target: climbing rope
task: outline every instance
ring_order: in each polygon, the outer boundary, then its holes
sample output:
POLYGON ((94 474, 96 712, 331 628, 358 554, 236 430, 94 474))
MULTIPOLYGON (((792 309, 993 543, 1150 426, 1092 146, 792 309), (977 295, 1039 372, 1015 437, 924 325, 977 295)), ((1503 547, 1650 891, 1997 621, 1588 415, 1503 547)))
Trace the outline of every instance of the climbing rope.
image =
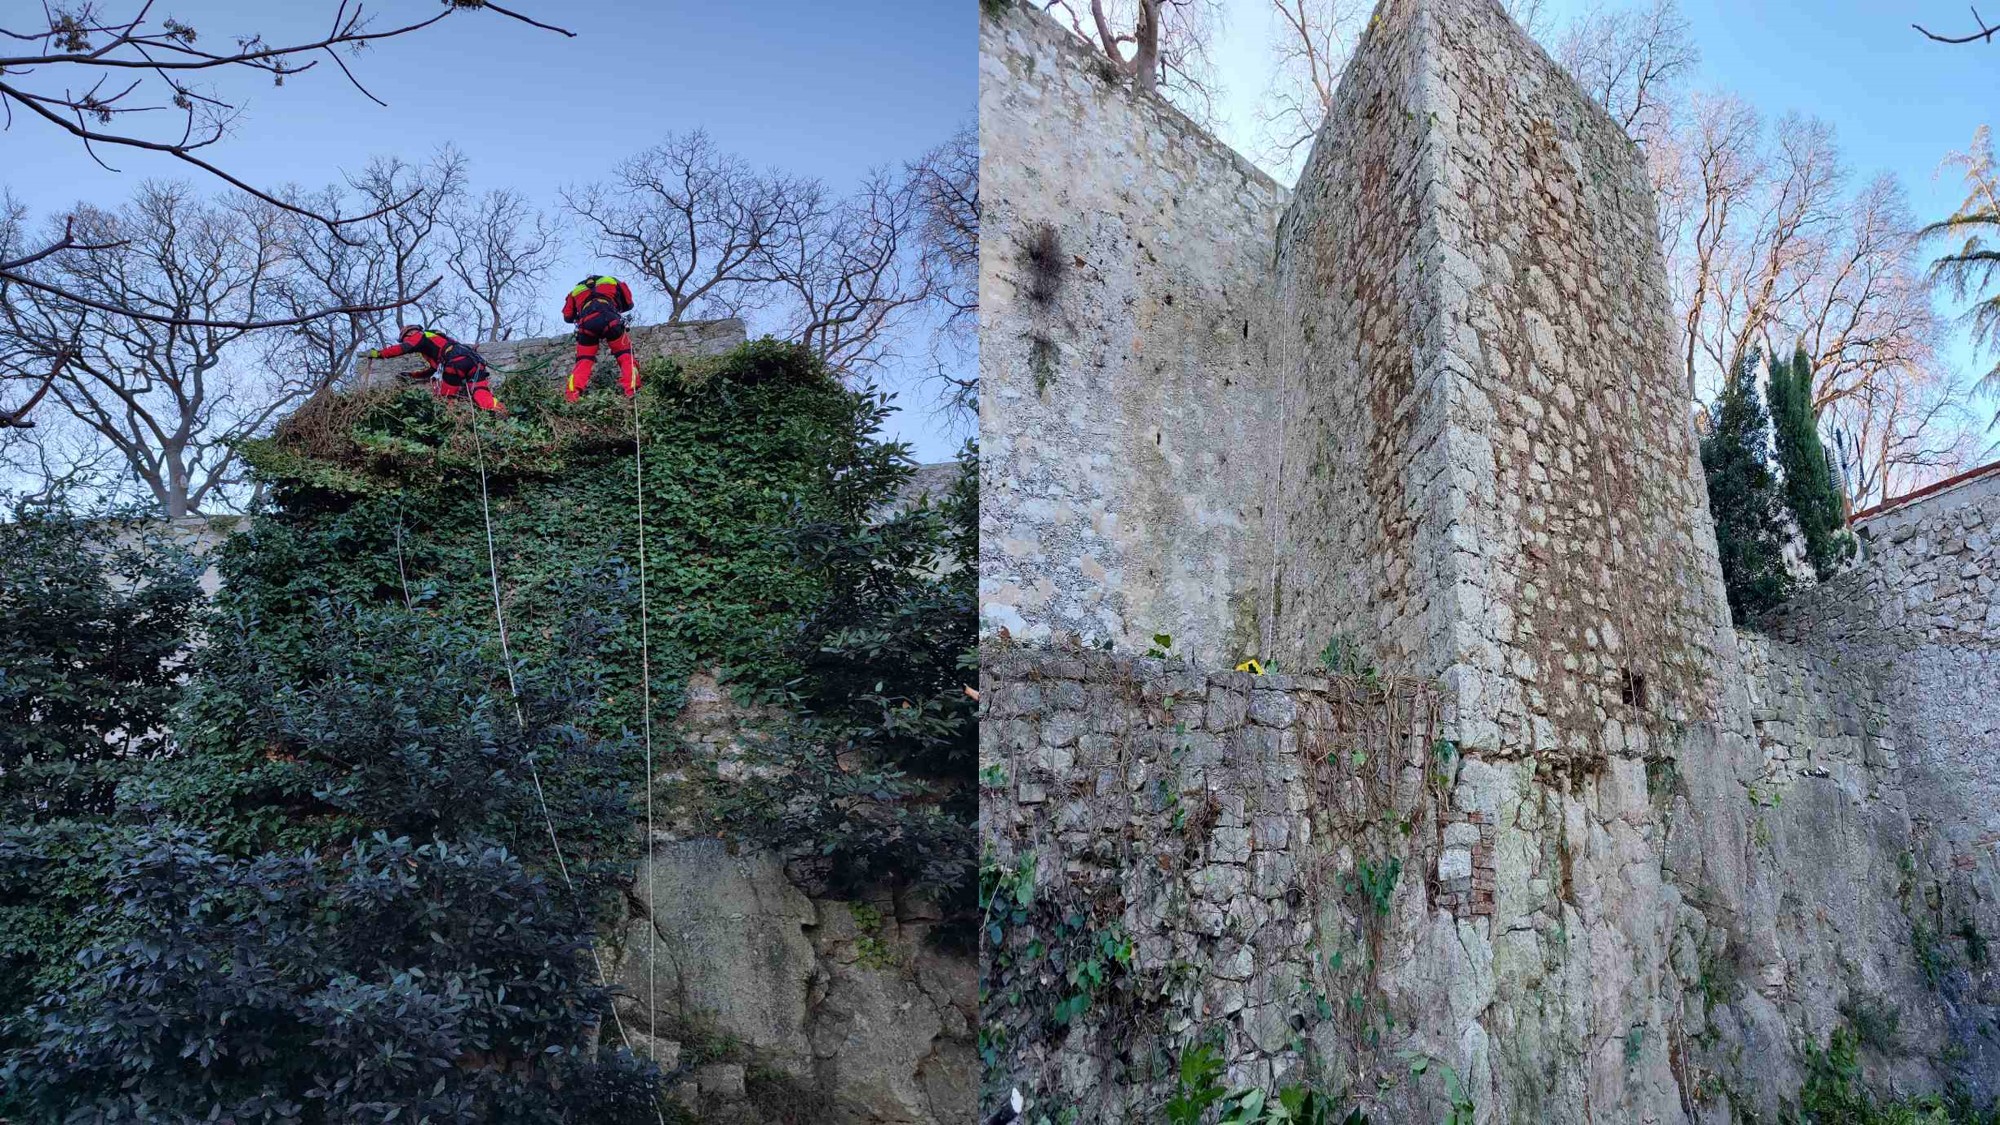
MULTIPOLYGON (((649 615, 644 508, 642 433, 636 387, 631 397, 634 438, 635 478, 641 630, 642 692, 642 721, 645 780, 645 874, 647 910, 652 911, 657 888, 654 878, 654 769, 651 727, 649 615)), ((649 1013, 657 1013, 656 992, 657 958, 655 947, 655 927, 649 917, 647 927, 647 1000, 649 1013)))
MULTIPOLYGON (((497 570, 497 554, 491 516, 489 484, 477 412, 471 419, 479 470, 483 522, 489 561, 489 573, 498 634, 510 689, 510 697, 520 730, 525 734, 525 724, 509 643, 497 570)), ((577 893, 546 799, 533 752, 526 756, 538 804, 562 878, 574 898, 577 893)), ((600 988, 609 985, 597 947, 592 942, 590 951, 600 988)), ((632 1050, 631 1038, 614 1003, 611 1010, 620 1038, 628 1050, 632 1050)), ((656 1103, 656 1114, 664 1125, 664 1114, 656 1103)), ((652 927, 649 920, 648 931, 650 953, 652 927)), ((651 781, 649 774, 648 783, 649 810, 651 781)), ((649 974, 653 971, 649 956, 649 974)))

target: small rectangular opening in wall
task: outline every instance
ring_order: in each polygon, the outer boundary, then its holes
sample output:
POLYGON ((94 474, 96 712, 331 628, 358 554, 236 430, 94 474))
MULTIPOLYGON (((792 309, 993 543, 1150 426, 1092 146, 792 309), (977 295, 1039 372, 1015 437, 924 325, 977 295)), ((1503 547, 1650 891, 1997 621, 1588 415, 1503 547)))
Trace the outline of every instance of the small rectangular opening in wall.
POLYGON ((1644 712, 1648 706, 1647 680, 1644 674, 1635 672, 1630 669, 1622 669, 1621 674, 1621 698, 1622 702, 1644 712))

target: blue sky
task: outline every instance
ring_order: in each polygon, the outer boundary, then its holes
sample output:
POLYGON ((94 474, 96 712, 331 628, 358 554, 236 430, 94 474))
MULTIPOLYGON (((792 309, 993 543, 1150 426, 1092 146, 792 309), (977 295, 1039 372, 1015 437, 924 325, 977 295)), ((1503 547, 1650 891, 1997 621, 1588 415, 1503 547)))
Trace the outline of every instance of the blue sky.
MULTIPOLYGON (((1963 199, 1963 182, 1955 169, 1934 175, 1946 154, 1966 148, 1981 122, 2000 127, 2000 43, 1951 46, 1933 43, 1910 28, 1914 20, 1944 34, 1974 30, 1963 0, 1679 0, 1702 56, 1693 85, 1736 91, 1771 121, 1794 109, 1831 123, 1857 184, 1885 171, 1899 177, 1920 222, 1943 218, 1963 199)), ((1226 90, 1217 103, 1218 132, 1247 153, 1256 151, 1256 106, 1270 68, 1268 43, 1276 25, 1268 0, 1223 0, 1229 16, 1215 45, 1217 70, 1226 90)), ((1984 373, 2000 357, 1976 354, 1956 330, 1944 356, 1962 376, 1984 373)), ((1549 0, 1550 24, 1558 25, 1597 0, 1549 0)), ((1634 6, 1642 0, 1600 0, 1607 9, 1634 6)), ((1946 302, 1939 308, 1954 314, 1960 306, 1946 302)), ((2000 18, 1999 3, 1985 15, 2000 18)))
MULTIPOLYGON (((705 127, 720 146, 755 164, 822 178, 837 189, 852 185, 871 167, 902 162, 941 142, 976 113, 976 6, 970 0, 913 4, 896 0, 761 0, 757 3, 675 0, 583 5, 542 0, 508 0, 510 8, 579 33, 571 40, 484 12, 460 12, 419 34, 379 44, 348 63, 388 109, 354 91, 328 62, 276 89, 251 74, 231 75, 217 85, 225 96, 243 96, 248 115, 233 135, 210 151, 217 162, 256 185, 325 184, 383 152, 418 160, 448 141, 469 155, 474 188, 512 186, 552 208, 560 185, 601 177, 612 163, 669 133, 705 127)), ((108 159, 123 175, 98 168, 69 137, 19 114, 1 144, 0 180, 40 216, 83 201, 115 206, 143 177, 199 177, 167 158, 127 152, 108 159)), ((257 31, 274 43, 324 35, 337 5, 331 0, 159 0, 154 12, 195 26, 205 45, 226 46, 238 32, 257 31)), ((930 415, 928 394, 910 384, 921 364, 885 378, 906 408, 893 427, 925 461, 948 457, 960 439, 930 415)), ((380 27, 427 18, 438 12, 437 0, 379 0, 368 6, 380 27)), ((549 282, 553 300, 592 263, 574 252, 549 282)))

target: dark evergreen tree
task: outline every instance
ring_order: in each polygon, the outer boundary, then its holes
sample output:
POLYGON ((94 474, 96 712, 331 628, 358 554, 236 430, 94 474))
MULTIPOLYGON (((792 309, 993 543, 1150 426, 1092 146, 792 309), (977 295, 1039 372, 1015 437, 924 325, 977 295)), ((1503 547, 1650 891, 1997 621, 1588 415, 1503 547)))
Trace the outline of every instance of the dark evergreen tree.
POLYGON ((199 567, 187 553, 162 540, 143 523, 78 517, 63 511, 23 509, 14 522, 0 527, 0 800, 5 819, 15 824, 106 812, 120 773, 161 750, 167 716, 179 693, 178 679, 194 607, 200 598, 199 567))
POLYGON ((1778 605, 1789 592, 1790 578, 1783 559, 1782 493, 1770 466, 1766 413, 1756 382, 1757 353, 1746 355, 1709 411, 1708 430, 1701 440, 1700 450, 1717 537, 1718 550, 1730 608, 1737 623, 1748 621, 1778 605))
POLYGON ((1773 363, 1767 383, 1778 464, 1783 471, 1785 501, 1804 540, 1807 557, 1817 577, 1824 581, 1854 552, 1853 538, 1845 531, 1843 498, 1818 433, 1816 412, 1813 406, 1813 377, 1811 360, 1800 347, 1788 363, 1781 360, 1773 363))

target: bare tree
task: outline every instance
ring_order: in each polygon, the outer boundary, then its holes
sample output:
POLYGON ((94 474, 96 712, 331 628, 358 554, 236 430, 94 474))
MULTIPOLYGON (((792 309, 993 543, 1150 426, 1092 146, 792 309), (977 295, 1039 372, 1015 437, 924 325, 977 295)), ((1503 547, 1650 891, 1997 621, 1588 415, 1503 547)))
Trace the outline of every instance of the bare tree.
MULTIPOLYGON (((271 306, 288 314, 313 308, 340 307, 369 310, 303 320, 295 326, 258 331, 255 338, 264 365, 317 389, 333 386, 352 369, 356 355, 393 332, 392 314, 398 299, 390 252, 376 239, 354 238, 293 212, 273 211, 270 219, 278 229, 284 267, 271 280, 266 299, 271 306)), ((310 195, 288 188, 289 198, 317 214, 339 216, 355 210, 355 199, 341 186, 331 186, 310 195)))
POLYGON ((1265 132, 1266 157, 1279 166, 1296 167, 1326 118, 1345 68, 1373 5, 1365 0, 1269 0, 1279 19, 1272 46, 1276 64, 1270 87, 1259 110, 1265 132))
POLYGON ((1977 452, 1968 432, 1958 422, 1966 402, 1952 382, 1925 373, 1919 378, 1872 381, 1833 405, 1821 418, 1832 427, 1833 442, 1845 471, 1847 497, 1855 511, 1899 496, 1934 478, 1955 472, 1970 462, 1977 452))
MULTIPOLYGON (((1996 168, 1989 126, 1980 125, 1968 149, 1948 156, 1943 166, 1961 168, 1967 194, 1951 216, 1923 228, 1925 239, 1950 240, 1943 253, 1931 264, 1931 277, 1946 284, 1957 299, 1974 301, 1965 315, 1975 347, 2000 348, 2000 168, 1996 168)), ((2000 361, 1980 377, 1978 390, 2000 394, 2000 361)), ((2000 425, 2000 413, 1996 413, 1994 424, 2000 425)))
MULTIPOLYGON (((153 0, 131 0, 126 15, 111 15, 107 5, 82 0, 41 5, 41 24, 0 28, 0 40, 27 45, 23 53, 0 57, 0 106, 11 129, 16 110, 76 139, 101 165, 112 151, 133 150, 164 155, 212 175, 271 206, 334 226, 346 220, 299 210, 296 204, 254 187, 210 160, 205 151, 222 139, 241 115, 237 105, 201 82, 251 70, 279 85, 329 59, 360 92, 382 105, 361 85, 341 56, 380 41, 418 32, 463 10, 483 8, 566 36, 571 34, 484 0, 455 0, 429 19, 381 30, 374 29, 359 3, 343 0, 334 11, 327 35, 308 41, 274 45, 255 33, 236 36, 232 46, 209 51, 194 27, 169 17, 153 23, 153 0)), ((61 289, 31 267, 53 255, 93 246, 72 226, 52 230, 37 247, 24 246, 0 258, 0 279, 101 312, 139 320, 173 315, 147 308, 106 306, 103 298, 61 289)), ((278 318, 203 327, 281 326, 298 318, 278 318)), ((311 317, 358 311, 350 308, 310 309, 311 317)))
POLYGON ((980 208, 979 189, 979 158, 975 128, 967 124, 946 141, 906 167, 910 191, 914 192, 918 215, 917 233, 921 266, 932 295, 945 307, 947 324, 969 330, 976 327, 980 208))
POLYGON ((1691 28, 1674 0, 1652 0, 1647 6, 1588 10, 1570 22, 1558 38, 1554 56, 1572 74, 1588 96, 1604 107, 1637 140, 1643 144, 1669 127, 1671 102, 1699 62, 1699 52, 1692 41, 1691 28))
POLYGON ((939 389, 939 405, 944 411, 968 414, 976 405, 978 384, 975 363, 964 362, 976 346, 978 298, 977 286, 980 210, 977 129, 968 123, 945 142, 905 167, 909 185, 916 198, 918 265, 938 322, 933 344, 934 373, 931 379, 939 389))
POLYGON ((1073 31, 1093 47, 1108 66, 1142 91, 1164 93, 1191 116, 1205 122, 1211 119, 1214 84, 1209 53, 1211 33, 1221 11, 1217 0, 1045 0, 1044 9, 1064 17, 1073 31))
POLYGON ((771 278, 761 268, 781 218, 800 209, 800 197, 811 185, 774 174, 758 174, 733 155, 722 153, 702 130, 673 136, 616 166, 612 182, 562 190, 564 207, 591 228, 597 252, 632 269, 668 301, 666 320, 674 323, 694 313, 717 312, 734 315, 754 307, 771 278))
MULTIPOLYGON (((415 166, 394 155, 373 157, 360 174, 346 178, 363 212, 339 233, 345 240, 365 242, 380 259, 388 297, 403 311, 401 319, 431 324, 465 314, 465 294, 426 281, 445 272, 449 254, 449 215, 462 204, 466 193, 466 160, 459 151, 448 145, 429 161, 415 166)), ((386 314, 374 319, 387 324, 386 314)))
POLYGON ((1511 18, 1533 39, 1542 40, 1549 32, 1551 15, 1548 9, 1546 0, 1504 0, 1503 7, 1511 18))
POLYGON ((81 207, 60 223, 100 249, 56 253, 36 262, 33 277, 49 279, 44 286, 0 288, 8 337, 18 346, 64 362, 48 393, 52 401, 121 457, 122 467, 165 516, 196 513, 208 502, 228 502, 241 474, 231 442, 259 431, 278 411, 311 391, 303 381, 279 373, 271 379, 231 378, 224 361, 266 309, 270 284, 282 260, 278 229, 259 208, 221 206, 200 201, 186 184, 148 182, 133 201, 114 214, 81 207), (152 315, 130 316, 103 308, 129 308, 152 315), (83 307, 54 291, 88 298, 83 307))
POLYGON ((473 339, 498 341, 532 333, 541 320, 538 287, 547 277, 561 248, 559 235, 547 216, 514 189, 495 189, 453 210, 447 217, 451 251, 446 264, 465 289, 478 320, 473 339))
POLYGON ((891 360, 896 335, 911 313, 930 299, 932 289, 918 261, 919 228, 924 218, 919 193, 907 182, 878 169, 850 199, 830 199, 821 185, 806 185, 792 192, 768 247, 759 255, 759 266, 787 298, 783 334, 811 348, 832 370, 860 374, 891 360))

